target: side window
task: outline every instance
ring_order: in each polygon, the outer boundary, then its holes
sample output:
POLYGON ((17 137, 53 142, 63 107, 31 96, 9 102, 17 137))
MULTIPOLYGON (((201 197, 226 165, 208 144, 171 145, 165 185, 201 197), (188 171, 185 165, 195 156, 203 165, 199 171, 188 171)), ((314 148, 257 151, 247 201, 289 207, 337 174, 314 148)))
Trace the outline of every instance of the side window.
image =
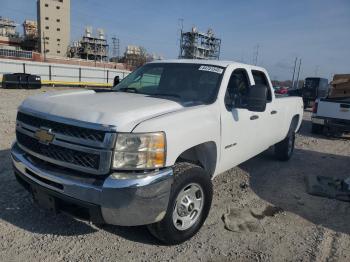
POLYGON ((255 82, 255 84, 260 84, 264 85, 268 88, 267 101, 267 102, 271 102, 272 100, 272 95, 270 86, 266 76, 263 72, 255 70, 252 70, 252 74, 255 82))
POLYGON ((225 105, 227 109, 227 110, 231 110, 233 106, 237 108, 246 108, 247 103, 247 99, 249 91, 250 84, 248 75, 246 70, 244 69, 236 69, 231 75, 227 88, 225 96, 225 105))

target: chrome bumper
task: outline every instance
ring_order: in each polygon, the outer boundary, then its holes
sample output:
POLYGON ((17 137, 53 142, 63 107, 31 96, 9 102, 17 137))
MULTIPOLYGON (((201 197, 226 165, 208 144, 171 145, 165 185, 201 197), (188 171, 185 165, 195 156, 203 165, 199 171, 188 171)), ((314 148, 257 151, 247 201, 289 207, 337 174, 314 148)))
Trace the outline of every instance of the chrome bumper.
POLYGON ((34 160, 14 143, 11 150, 12 161, 15 171, 20 173, 32 185, 38 185, 67 197, 90 204, 97 205, 100 209, 104 222, 111 224, 125 226, 132 226, 150 224, 162 220, 166 212, 173 180, 173 172, 172 168, 168 168, 147 173, 113 173, 103 180, 81 175, 74 175, 67 170, 56 168, 43 162, 34 160))
POLYGON ((315 124, 321 125, 325 125, 325 119, 323 118, 316 117, 312 116, 311 118, 311 122, 315 124))

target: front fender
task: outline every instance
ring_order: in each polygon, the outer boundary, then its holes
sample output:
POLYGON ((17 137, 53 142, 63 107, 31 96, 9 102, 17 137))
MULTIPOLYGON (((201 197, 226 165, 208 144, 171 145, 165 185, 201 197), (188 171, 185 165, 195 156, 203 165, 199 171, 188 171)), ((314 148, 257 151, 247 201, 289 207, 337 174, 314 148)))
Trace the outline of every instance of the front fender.
POLYGON ((167 147, 166 166, 173 166, 179 155, 188 149, 199 144, 211 141, 215 143, 218 151, 218 160, 220 156, 220 113, 216 104, 215 103, 211 105, 204 105, 185 108, 182 110, 156 117, 145 121, 136 126, 133 132, 137 133, 140 132, 151 132, 162 131, 166 133, 167 147))

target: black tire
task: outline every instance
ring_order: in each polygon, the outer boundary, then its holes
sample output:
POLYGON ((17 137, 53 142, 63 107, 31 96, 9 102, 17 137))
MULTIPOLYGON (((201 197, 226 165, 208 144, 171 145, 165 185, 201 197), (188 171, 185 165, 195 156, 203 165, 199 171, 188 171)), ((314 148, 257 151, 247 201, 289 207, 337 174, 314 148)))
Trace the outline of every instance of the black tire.
POLYGON ((315 134, 321 134, 323 131, 323 127, 324 129, 323 125, 316 124, 312 123, 311 130, 312 133, 315 134))
POLYGON ((181 243, 191 238, 199 231, 208 215, 211 205, 213 192, 211 179, 209 175, 205 172, 203 168, 193 164, 184 162, 175 164, 174 171, 174 182, 172 186, 168 207, 165 217, 159 222, 149 225, 148 228, 152 235, 153 235, 165 244, 172 245, 181 243), (202 211, 198 215, 197 219, 191 227, 185 230, 180 230, 175 227, 173 220, 173 214, 177 198, 180 192, 189 185, 194 183, 200 186, 204 195, 202 211))
POLYGON ((295 134, 294 130, 290 130, 288 133, 287 137, 285 139, 278 143, 274 145, 275 152, 275 156, 278 160, 283 161, 287 161, 292 157, 294 150, 295 138, 295 134))

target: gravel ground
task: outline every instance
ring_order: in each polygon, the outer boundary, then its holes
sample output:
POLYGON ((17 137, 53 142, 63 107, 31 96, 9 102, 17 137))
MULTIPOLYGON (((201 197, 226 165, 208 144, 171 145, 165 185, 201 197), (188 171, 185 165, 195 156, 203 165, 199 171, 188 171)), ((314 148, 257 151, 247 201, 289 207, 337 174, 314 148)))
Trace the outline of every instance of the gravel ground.
POLYGON ((31 197, 16 181, 12 173, 9 155, 10 146, 15 137, 14 131, 17 105, 29 95, 48 91, 53 88, 45 88, 41 90, 0 90, 0 261, 163 261, 350 261, 350 203, 307 195, 305 191, 304 177, 311 175, 322 175, 338 177, 347 177, 350 173, 350 139, 315 136, 310 133, 310 112, 305 112, 303 124, 300 132, 297 136, 295 154, 289 162, 279 162, 274 160, 272 150, 268 150, 260 155, 217 177, 214 181, 214 198, 210 214, 202 229, 192 240, 177 246, 163 246, 149 234, 145 227, 96 226, 61 214, 55 216, 34 206, 31 197))

